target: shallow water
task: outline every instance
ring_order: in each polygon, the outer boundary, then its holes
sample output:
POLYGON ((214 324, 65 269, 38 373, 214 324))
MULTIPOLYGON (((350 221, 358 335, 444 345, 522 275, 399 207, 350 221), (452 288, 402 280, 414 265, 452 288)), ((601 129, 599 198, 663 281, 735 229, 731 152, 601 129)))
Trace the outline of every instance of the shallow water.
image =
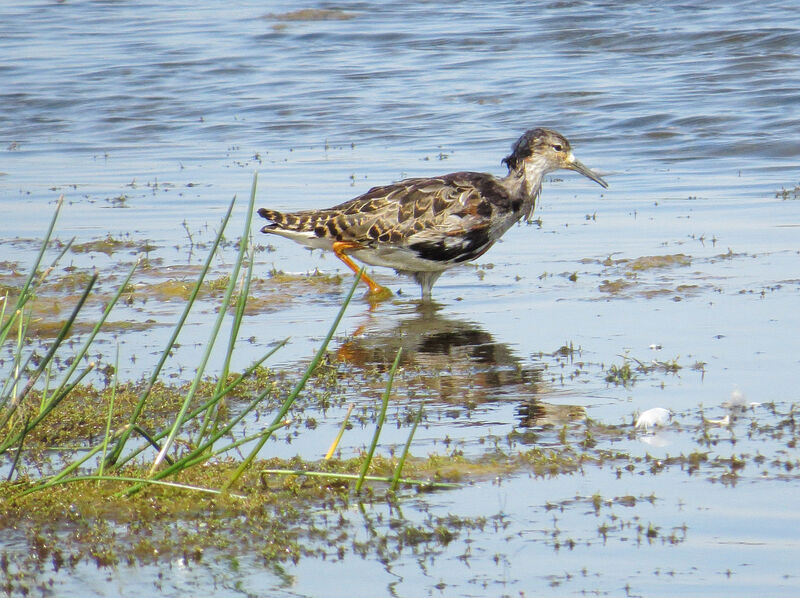
MULTIPOLYGON (((584 407, 590 419, 616 425, 630 422, 635 411, 661 405, 672 409, 681 423, 694 422, 701 404, 716 418, 734 388, 753 401, 785 407, 798 400, 800 200, 793 191, 800 180, 800 17, 791 2, 639 3, 344 3, 307 6, 332 11, 293 15, 296 3, 127 3, 66 1, 3 3, 0 14, 0 221, 3 261, 31 263, 36 245, 16 240, 41 238, 60 193, 67 201, 57 228, 58 238, 88 241, 111 236, 150 240, 165 265, 185 264, 190 240, 208 241, 234 194, 240 198, 229 237, 237 235, 254 170, 259 172, 258 204, 286 210, 333 205, 390 180, 462 170, 501 172, 500 161, 522 130, 547 125, 568 135, 580 159, 607 178, 607 192, 574 174, 555 173, 546 181, 536 225, 515 227, 478 264, 446 273, 433 290, 440 309, 432 314, 415 306, 416 285, 385 271, 376 271, 378 281, 403 294, 372 311, 364 301, 350 305, 335 348, 364 370, 390 362, 397 345, 404 346, 406 372, 430 372, 404 400, 429 402, 441 418, 417 434, 415 452, 444 451, 440 439, 449 436, 477 455, 482 436, 502 436, 526 425, 518 407, 539 397, 549 404, 584 407), (679 374, 645 376, 629 388, 606 383, 604 371, 625 358, 680 362, 679 374), (681 254, 681 261, 634 272, 624 260, 681 254), (570 342, 585 372, 560 378, 577 368, 551 355, 570 342)), ((609 472, 600 470, 544 482, 521 475, 497 485, 482 483, 406 506, 406 517, 426 511, 508 516, 510 531, 480 537, 471 559, 458 560, 470 543, 449 546, 423 568, 408 554, 394 565, 403 581, 371 561, 371 582, 404 595, 437 595, 439 580, 456 595, 593 592, 670 595, 712 593, 790 595, 797 581, 787 557, 799 548, 785 530, 797 524, 797 510, 784 497, 797 490, 797 479, 763 481, 756 475, 734 488, 691 478, 641 476, 621 490, 609 472), (636 515, 668 529, 686 525, 685 540, 673 545, 598 540, 592 506, 570 508, 557 524, 579 547, 556 550, 544 538, 555 523, 543 504, 598 492, 605 497, 656 494, 655 504, 635 507, 636 515), (609 570, 609 561, 635 564, 609 570)), ((314 352, 347 291, 346 281, 315 298, 309 291, 282 306, 248 316, 241 365, 265 352, 268 342, 293 337, 273 363, 291 369, 314 352)), ((284 240, 255 238, 275 251, 257 254, 261 270, 348 272, 337 261, 284 240)), ((170 327, 163 326, 139 335, 103 339, 107 360, 120 341, 124 376, 139 377, 156 358, 170 327)), ((319 596, 320 561, 309 558, 294 568, 289 586, 252 566, 243 576, 253 593, 319 596)), ((692 435, 678 430, 660 447, 631 440, 625 448, 636 453, 675 454, 693 449, 692 435)), ((177 357, 192 365, 208 334, 202 313, 188 330, 177 357)), ((156 317, 169 324, 182 305, 167 302, 123 309, 118 319, 156 317)), ((366 565, 352 554, 342 562, 324 564, 325 578, 353 593, 346 580, 366 565)), ((151 586, 159 570, 99 574, 90 567, 81 574, 107 596, 103 574, 151 586)), ((318 456, 326 439, 273 445, 274 454, 318 456)), ((121 256, 71 255, 76 264, 111 267, 121 256)), ((797 450, 777 441, 759 450, 797 460, 797 450)), ((350 455, 368 440, 369 429, 346 440, 350 455)), ((372 403, 381 389, 362 395, 354 389, 348 399, 372 403)), ((385 444, 403 443, 406 429, 384 437, 385 444)), ((326 426, 335 431, 342 413, 334 409, 326 426)), ((233 574, 203 568, 210 581, 233 574)), ((765 425, 773 420, 756 409, 753 416, 765 425)), ((187 591, 178 580, 163 593, 187 591)))

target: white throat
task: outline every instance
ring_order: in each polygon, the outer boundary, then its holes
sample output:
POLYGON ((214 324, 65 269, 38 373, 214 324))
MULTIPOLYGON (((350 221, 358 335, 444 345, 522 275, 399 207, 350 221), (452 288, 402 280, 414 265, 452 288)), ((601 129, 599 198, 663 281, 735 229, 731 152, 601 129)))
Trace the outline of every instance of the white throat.
POLYGON ((544 174, 552 170, 546 158, 542 156, 536 155, 528 158, 524 161, 524 184, 525 192, 528 197, 534 197, 539 194, 544 174))

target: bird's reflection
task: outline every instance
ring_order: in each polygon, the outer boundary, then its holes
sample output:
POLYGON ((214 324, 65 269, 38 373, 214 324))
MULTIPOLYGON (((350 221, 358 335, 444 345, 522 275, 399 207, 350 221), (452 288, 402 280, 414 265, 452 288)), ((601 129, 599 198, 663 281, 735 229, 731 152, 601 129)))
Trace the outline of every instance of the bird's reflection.
POLYGON ((517 403, 519 425, 526 427, 546 425, 553 415, 553 407, 560 412, 563 408, 549 405, 541 400, 551 390, 543 379, 543 365, 536 363, 526 363, 517 356, 509 345, 496 341, 491 334, 474 322, 445 316, 435 304, 400 307, 396 318, 387 314, 368 314, 368 318, 353 335, 341 344, 337 351, 338 359, 358 369, 385 371, 394 360, 398 350, 402 348, 401 365, 406 373, 403 379, 424 389, 429 399, 443 403, 471 406, 489 402, 510 401, 517 403))

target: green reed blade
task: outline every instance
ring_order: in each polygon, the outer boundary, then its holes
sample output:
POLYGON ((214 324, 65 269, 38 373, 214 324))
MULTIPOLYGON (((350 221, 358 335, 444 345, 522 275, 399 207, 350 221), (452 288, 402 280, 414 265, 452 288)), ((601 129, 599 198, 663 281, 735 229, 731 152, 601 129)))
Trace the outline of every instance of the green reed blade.
POLYGON ((403 451, 396 466, 390 489, 393 493, 395 491, 399 482, 403 467, 409 452, 413 437, 423 414, 423 407, 421 406, 415 418, 413 425, 411 429, 403 451))
MULTIPOLYGON (((249 264, 240 286, 240 293, 236 303, 236 308, 231 326, 227 350, 215 390, 215 395, 224 385, 230 371, 230 363, 243 319, 253 273, 254 261, 254 247, 249 245, 249 264)), ((216 408, 209 410, 204 416, 203 421, 195 437, 195 444, 199 444, 206 433, 214 414, 218 412, 216 408)), ((251 225, 255 196, 255 183, 258 177, 256 172, 252 189, 250 203, 248 207, 250 217, 246 219, 246 233, 251 225)), ((242 250, 246 245, 243 239, 240 243, 240 258, 243 257, 242 250)), ((231 282, 235 281, 232 275, 231 282)), ((223 307, 227 310, 227 304, 223 307)))
MULTIPOLYGON (((170 462, 169 467, 155 473, 150 479, 161 479, 203 462, 212 456, 208 451, 219 439, 227 434, 263 400, 274 389, 268 388, 263 391, 221 429, 204 443, 182 457, 174 463, 170 462)), ((126 494, 130 495, 141 489, 143 485, 136 485, 129 489, 126 494)), ((277 429, 283 427, 283 422, 274 428, 277 429)), ((263 434, 262 430, 259 434, 263 434)))
MULTIPOLYGON (((98 278, 98 274, 95 272, 92 277, 70 316, 63 325, 56 338, 48 351, 41 360, 38 366, 30 376, 25 386, 20 394, 12 403, 9 407, 3 420, 0 424, 0 428, 5 426, 14 412, 30 391, 43 371, 47 368, 50 361, 67 335, 82 308, 98 278)), ((33 352, 24 366, 20 371, 20 376, 27 368, 27 364, 33 355, 33 352)))
MULTIPOLYGON (((186 416, 185 421, 187 422, 206 412, 239 385, 248 376, 288 342, 289 337, 279 343, 263 356, 255 361, 245 370, 219 392, 215 394, 207 401, 195 409, 186 416)), ((117 467, 120 467, 134 458, 146 449, 148 445, 143 445, 118 460, 117 467)), ((168 428, 153 436, 154 440, 159 440, 168 434, 168 428)))
POLYGON ((114 377, 112 385, 112 390, 109 405, 105 431, 102 444, 102 454, 99 465, 98 475, 102 476, 104 472, 104 468, 108 445, 110 437, 112 417, 118 385, 119 351, 119 342, 116 347, 114 377))
POLYGON ((27 418, 19 435, 19 443, 7 477, 7 482, 11 481, 13 477, 13 474, 18 464, 21 455, 23 450, 23 446, 27 433, 31 430, 28 426, 29 420, 31 418, 27 418))
MULTIPOLYGON (((71 463, 60 472, 43 481, 41 488, 54 485, 84 464, 107 447, 107 443, 103 442, 91 449, 79 459, 71 463)), ((161 449, 156 440, 137 424, 133 426, 133 430, 143 437, 148 443, 148 445, 152 446, 157 450, 161 449)), ((114 438, 118 437, 130 424, 126 424, 125 428, 116 431, 111 437, 114 438)), ((168 463, 172 464, 171 459, 168 463)), ((102 470, 102 462, 100 467, 102 470)))
MULTIPOLYGON (((221 222, 220 228, 210 250, 195 284, 190 294, 183 312, 178 320, 171 336, 147 382, 131 415, 129 422, 132 426, 140 416, 163 367, 170 354, 180 332, 193 306, 217 249, 223 237, 224 231, 231 216, 236 199, 235 195, 229 205, 226 213, 221 222)), ((130 426, 117 441, 114 448, 106 460, 109 465, 116 463, 132 431, 130 426)))
POLYGON ((105 306, 104 310, 100 317, 87 337, 81 348, 74 357, 71 365, 63 376, 61 384, 53 391, 54 395, 59 393, 68 382, 83 357, 89 350, 97 335, 106 321, 112 310, 116 305, 141 262, 141 258, 138 258, 133 264, 121 285, 119 285, 115 293, 105 306))
POLYGON ((51 398, 45 405, 43 410, 35 417, 30 425, 32 428, 36 426, 56 408, 72 391, 90 372, 94 370, 96 364, 92 362, 68 385, 63 388, 58 394, 54 394, 51 398))
MULTIPOLYGON (((201 382, 214 345, 222 325, 227 315, 227 309, 237 282, 239 273, 247 248, 248 233, 252 224, 252 216, 255 200, 257 180, 257 175, 255 173, 245 220, 245 229, 240 242, 240 250, 235 263, 223 298, 221 307, 211 331, 205 350, 196 371, 196 375, 176 417, 169 434, 161 450, 156 457, 150 469, 149 476, 153 475, 175 440, 180 429, 184 422, 184 418, 201 382)), ((238 323, 234 317, 233 328, 238 329, 238 323)))
POLYGON ((8 293, 7 290, 2 300, 2 307, 0 307, 0 324, 2 325, 2 329, 0 329, 0 347, 4 344, 8 333, 16 320, 21 314, 21 309, 16 309, 11 312, 7 321, 6 318, 6 310, 8 306, 8 293))
MULTIPOLYGON (((35 277, 40 264, 48 245, 62 206, 64 197, 63 194, 58 199, 54 213, 47 231, 45 234, 40 250, 27 278, 18 297, 16 311, 27 301, 28 291, 35 277)), ((4 323, 0 322, 0 337, 4 336, 3 334, 9 324, 8 322, 4 323)))
MULTIPOLYGON (((70 248, 75 239, 74 236, 62 249, 56 257, 34 283, 33 280, 41 260, 41 252, 32 268, 29 277, 20 293, 13 311, 8 320, 4 321, 4 317, 7 300, 7 293, 3 306, 3 314, 0 318, 0 345, 4 344, 8 334, 16 318, 21 317, 23 308, 28 301, 34 296, 36 288, 41 285, 43 281, 70 248)), ((43 241, 42 250, 44 250, 49 242, 49 236, 52 231, 52 227, 43 241)))
POLYGON ((268 433, 272 434, 279 429, 287 426, 291 424, 293 420, 284 420, 281 422, 270 426, 266 429, 231 442, 231 443, 205 454, 201 454, 186 463, 186 468, 191 467, 206 461, 211 458, 225 453, 260 438, 263 434, 268 433))
POLYGON ((283 404, 273 420, 271 427, 264 433, 254 449, 248 455, 225 483, 221 489, 226 492, 239 478, 246 468, 250 466, 258 453, 271 436, 273 427, 282 421, 310 377, 321 361, 333 336, 360 281, 364 268, 362 267, 355 279, 347 296, 323 342, 305 372, 283 404))
POLYGON ((250 248, 250 258, 244 282, 244 288, 241 292, 232 324, 228 347, 222 370, 221 381, 225 380, 229 371, 229 365, 244 313, 253 269, 254 252, 249 243, 257 189, 258 173, 254 172, 250 196, 245 216, 244 228, 239 245, 239 251, 226 293, 226 302, 223 307, 227 308, 236 285, 240 269, 245 257, 250 248))
POLYGON ((29 364, 35 356, 35 352, 31 351, 23 365, 23 349, 25 340, 32 316, 31 311, 23 309, 14 313, 15 317, 19 315, 16 345, 13 355, 12 372, 5 380, 0 396, 0 405, 4 405, 11 399, 13 402, 19 396, 18 389, 19 383, 27 370, 29 364))
POLYGON ((34 428, 55 409, 58 405, 83 379, 86 375, 94 369, 95 365, 93 362, 79 375, 73 383, 63 389, 61 393, 55 396, 47 403, 42 411, 28 423, 27 423, 20 432, 8 436, 0 445, 0 454, 4 453, 9 447, 19 442, 20 437, 25 435, 34 428))
MULTIPOLYGON (((12 317, 18 321, 17 340, 11 366, 11 375, 5 378, 0 394, 0 409, 4 407, 10 400, 15 401, 18 395, 17 390, 18 385, 23 373, 22 356, 24 341, 31 318, 30 311, 26 317, 24 317, 22 310, 17 310, 12 317)), ((32 356, 32 353, 26 362, 26 367, 32 356)))
POLYGON ((221 429, 211 436, 208 440, 185 455, 175 463, 176 467, 169 468, 157 473, 154 479, 159 479, 168 475, 173 471, 179 469, 184 469, 183 464, 195 458, 210 448, 218 440, 230 432, 240 421, 272 392, 273 388, 270 386, 257 395, 253 400, 221 429))
POLYGON ((392 387, 394 376, 399 364, 402 353, 402 346, 398 351, 388 377, 387 385, 382 400, 382 404, 372 441, 369 449, 364 461, 355 489, 356 493, 360 492, 362 486, 373 457, 384 422, 392 387))

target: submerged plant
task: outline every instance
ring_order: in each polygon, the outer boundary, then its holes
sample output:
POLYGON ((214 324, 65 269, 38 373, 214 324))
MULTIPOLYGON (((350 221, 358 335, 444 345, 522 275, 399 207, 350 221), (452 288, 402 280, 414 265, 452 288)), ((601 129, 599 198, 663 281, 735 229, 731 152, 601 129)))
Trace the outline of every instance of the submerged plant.
POLYGON ((618 386, 627 386, 633 383, 635 376, 628 360, 621 365, 612 364, 608 370, 605 378, 606 382, 612 383, 618 386))

